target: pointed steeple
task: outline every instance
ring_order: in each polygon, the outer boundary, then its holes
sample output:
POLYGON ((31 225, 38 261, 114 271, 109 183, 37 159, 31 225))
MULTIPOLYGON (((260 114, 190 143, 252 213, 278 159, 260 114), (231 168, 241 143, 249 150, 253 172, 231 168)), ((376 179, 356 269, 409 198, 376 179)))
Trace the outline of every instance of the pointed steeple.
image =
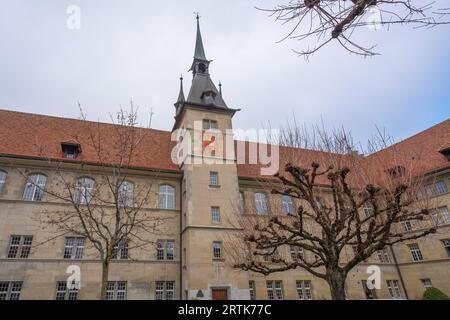
POLYGON ((203 74, 208 74, 209 65, 211 61, 207 60, 204 48, 201 34, 200 29, 199 21, 200 17, 198 13, 196 13, 197 26, 197 30, 195 48, 193 60, 193 62, 189 71, 193 71, 193 76, 198 73, 203 74))
POLYGON ((199 20, 200 18, 199 13, 196 13, 197 27, 196 42, 194 55, 194 59, 197 59, 207 61, 204 49, 202 38, 200 30, 199 20))
POLYGON ((177 103, 185 102, 185 99, 183 87, 183 77, 181 74, 180 81, 180 89, 177 101, 177 103))

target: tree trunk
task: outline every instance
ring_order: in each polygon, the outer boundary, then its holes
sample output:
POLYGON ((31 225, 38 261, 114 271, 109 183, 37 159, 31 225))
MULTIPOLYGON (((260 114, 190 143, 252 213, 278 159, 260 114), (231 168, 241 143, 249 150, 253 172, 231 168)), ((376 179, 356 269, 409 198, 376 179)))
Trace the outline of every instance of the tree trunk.
POLYGON ((344 300, 346 299, 345 290, 345 284, 346 276, 347 276, 345 272, 338 268, 329 268, 331 269, 327 269, 327 281, 329 285, 331 293, 331 296, 332 300, 344 300))
POLYGON ((107 296, 108 275, 109 273, 109 261, 106 259, 102 261, 102 273, 101 292, 101 300, 106 300, 107 296))

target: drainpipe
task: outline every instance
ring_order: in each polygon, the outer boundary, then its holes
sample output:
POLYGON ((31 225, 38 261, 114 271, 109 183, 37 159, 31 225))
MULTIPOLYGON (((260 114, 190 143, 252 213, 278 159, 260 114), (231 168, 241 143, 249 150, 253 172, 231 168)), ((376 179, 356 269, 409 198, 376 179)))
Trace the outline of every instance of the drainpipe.
POLYGON ((401 273, 400 267, 399 267, 397 259, 394 251, 392 245, 389 245, 390 250, 392 254, 395 266, 398 273, 401 284, 403 288, 403 290, 405 294, 405 297, 408 301, 409 299, 407 291, 402 274, 401 273))
POLYGON ((183 233, 182 235, 183 221, 183 185, 184 173, 180 181, 180 203, 179 201, 180 209, 180 224, 179 237, 180 235, 179 242, 179 262, 180 260, 179 267, 180 273, 179 277, 180 285, 179 283, 180 293, 180 300, 183 300, 183 244, 182 239, 183 233))

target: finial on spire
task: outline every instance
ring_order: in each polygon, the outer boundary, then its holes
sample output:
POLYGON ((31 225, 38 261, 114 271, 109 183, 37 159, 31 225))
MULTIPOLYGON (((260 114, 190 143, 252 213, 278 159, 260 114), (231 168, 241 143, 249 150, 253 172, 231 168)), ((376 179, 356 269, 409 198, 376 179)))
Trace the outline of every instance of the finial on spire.
POLYGON ((200 18, 201 17, 199 12, 197 11, 193 13, 196 15, 196 19, 199 20, 200 18))
POLYGON ((220 80, 218 86, 219 84, 219 93, 222 97, 222 84, 220 80))

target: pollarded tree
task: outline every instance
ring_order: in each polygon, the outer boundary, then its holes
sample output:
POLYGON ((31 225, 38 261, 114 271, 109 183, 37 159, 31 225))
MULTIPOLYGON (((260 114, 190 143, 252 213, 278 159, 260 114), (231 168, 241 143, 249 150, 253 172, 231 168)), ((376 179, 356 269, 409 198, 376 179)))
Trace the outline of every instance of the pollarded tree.
POLYGON ((292 25, 289 32, 283 40, 289 38, 301 41, 305 49, 294 52, 307 57, 334 41, 338 42, 345 50, 363 56, 371 56, 379 54, 374 51, 375 46, 363 44, 363 38, 357 33, 364 29, 377 29, 383 27, 387 29, 396 25, 411 25, 416 28, 421 27, 427 28, 450 23, 447 18, 450 11, 447 4, 442 1, 411 0, 290 0, 285 4, 281 4, 272 9, 260 9, 269 13, 284 24, 292 25))
POLYGON ((234 267, 267 275, 301 267, 313 275, 326 281, 330 288, 332 299, 345 300, 344 284, 348 274, 354 267, 384 248, 404 241, 421 238, 436 231, 429 223, 428 200, 424 197, 418 199, 417 195, 425 178, 418 168, 419 155, 414 159, 405 155, 394 145, 382 151, 373 153, 365 157, 353 151, 350 136, 342 130, 329 135, 325 130, 316 128, 313 135, 305 135, 305 131, 294 126, 282 133, 281 144, 288 147, 280 147, 280 158, 285 160, 283 172, 276 175, 276 181, 266 182, 262 185, 272 189, 272 194, 279 195, 295 200, 282 206, 276 202, 272 204, 270 214, 265 216, 254 214, 242 215, 239 226, 242 230, 235 239, 233 259, 234 267), (406 222, 421 226, 420 230, 405 234, 399 225, 406 222), (288 248, 300 253, 293 258, 279 253, 288 248), (290 148, 292 147, 307 146, 316 150, 290 148))

